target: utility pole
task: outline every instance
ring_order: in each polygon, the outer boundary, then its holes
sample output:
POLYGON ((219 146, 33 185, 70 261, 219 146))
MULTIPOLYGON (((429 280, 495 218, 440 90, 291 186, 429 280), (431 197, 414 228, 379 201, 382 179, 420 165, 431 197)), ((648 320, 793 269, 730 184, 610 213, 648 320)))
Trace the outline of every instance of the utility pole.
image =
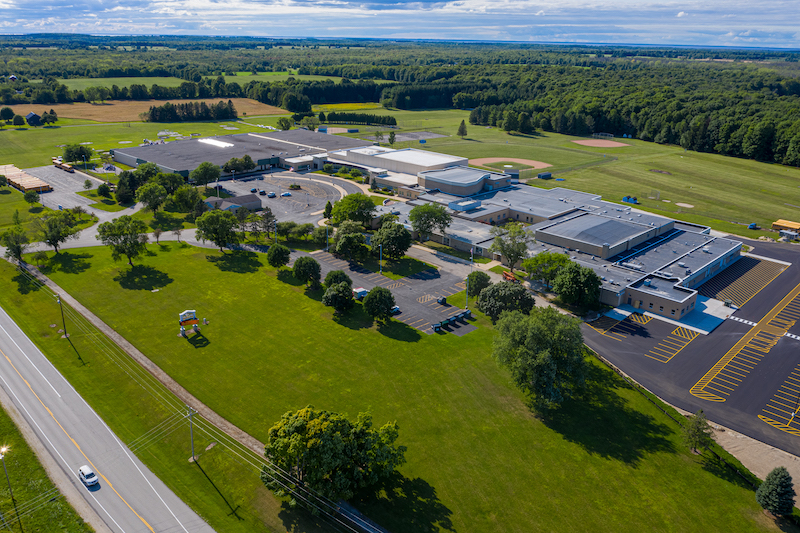
POLYGON ((64 314, 62 301, 60 299, 60 295, 56 295, 57 297, 57 302, 59 303, 62 319, 62 323, 64 331, 64 335, 67 339, 69 336, 66 329, 64 314))
MULTIPOLYGON (((3 465, 11 498, 14 505, 15 510, 20 528, 20 530, 24 532, 18 510, 17 509, 16 501, 14 497, 5 461, 5 455, 8 453, 9 449, 7 446, 3 446, 0 450, 0 460, 2 460, 3 465)), ((5 521, 5 517, 3 520, 5 521)))
POLYGON ((187 405, 186 406, 189 411, 188 415, 190 423, 190 438, 191 442, 192 462, 196 460, 194 449, 193 434, 193 416, 195 412, 192 408, 187 405))

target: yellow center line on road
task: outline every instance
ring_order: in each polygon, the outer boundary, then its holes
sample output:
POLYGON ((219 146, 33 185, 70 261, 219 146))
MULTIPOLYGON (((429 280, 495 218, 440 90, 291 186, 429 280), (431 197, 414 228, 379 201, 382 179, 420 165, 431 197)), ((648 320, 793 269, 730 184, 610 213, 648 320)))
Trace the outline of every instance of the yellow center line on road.
POLYGON ((758 350, 767 353, 785 332, 769 324, 792 300, 800 294, 800 283, 777 304, 749 331, 690 389, 690 393, 699 398, 716 402, 723 402, 727 399, 705 391, 710 382, 746 347, 757 348, 749 343, 754 340, 766 343, 758 350), (767 339, 755 338, 761 333, 774 336, 774 342, 767 339))
POLYGON ((100 476, 117 495, 120 499, 142 522, 152 533, 155 533, 154 529, 150 526, 148 522, 132 508, 130 504, 125 500, 113 486, 109 480, 97 469, 93 463, 83 451, 80 446, 65 429, 51 411, 36 393, 30 384, 21 374, 5 353, 0 348, 0 352, 27 386, 31 392, 45 409, 51 417, 62 430, 67 437, 75 446, 81 454, 91 466, 95 473, 100 476))

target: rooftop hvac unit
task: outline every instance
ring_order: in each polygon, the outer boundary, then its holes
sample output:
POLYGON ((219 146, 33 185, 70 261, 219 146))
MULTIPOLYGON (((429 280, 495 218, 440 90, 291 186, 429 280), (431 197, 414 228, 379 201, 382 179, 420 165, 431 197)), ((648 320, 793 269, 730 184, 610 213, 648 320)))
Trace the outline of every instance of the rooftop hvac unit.
POLYGON ((612 285, 616 284, 614 283, 616 282, 612 279, 608 281, 610 282, 609 283, 612 285))
POLYGON ((646 286, 650 286, 651 284, 651 280, 649 279, 645 279, 643 283, 646 286))
POLYGON ((678 264, 680 267, 684 267, 685 269, 686 265, 684 262, 679 262, 678 264))
POLYGON ((704 252, 707 253, 712 253, 710 249, 706 246, 704 246, 703 249, 704 252))

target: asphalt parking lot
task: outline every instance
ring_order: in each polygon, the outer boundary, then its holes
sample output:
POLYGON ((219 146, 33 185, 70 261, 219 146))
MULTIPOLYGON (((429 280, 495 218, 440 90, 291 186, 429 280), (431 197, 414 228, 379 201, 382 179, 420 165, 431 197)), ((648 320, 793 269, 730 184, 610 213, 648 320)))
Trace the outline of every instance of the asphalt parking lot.
MULTIPOLYGON (((444 305, 437 302, 440 297, 446 298, 465 289, 464 280, 457 276, 441 270, 432 268, 411 276, 395 280, 340 259, 327 252, 322 251, 311 254, 321 265, 323 279, 331 270, 343 270, 352 278, 354 288, 362 287, 368 290, 379 285, 391 290, 401 311, 394 318, 424 333, 433 334, 431 324, 440 322, 462 312, 464 308, 459 306, 464 302, 447 301, 444 305)), ((461 320, 450 326, 446 326, 443 331, 461 336, 477 328, 468 321, 461 320)))
POLYGON ((754 248, 752 252, 764 258, 785 262, 796 261, 790 265, 760 264, 750 260, 739 267, 739 276, 729 276, 726 282, 707 289, 738 296, 744 305, 709 335, 699 335, 690 330, 642 315, 633 316, 621 321, 606 317, 583 328, 587 344, 647 388, 668 402, 692 412, 702 409, 710 420, 794 454, 800 455, 800 315, 800 265, 797 261, 798 247, 788 244, 755 242, 749 243, 754 248))
POLYGON ((28 174, 41 179, 53 187, 53 191, 42 193, 40 197, 46 207, 54 209, 59 205, 66 209, 79 205, 87 206, 95 202, 76 193, 84 190, 84 180, 91 179, 94 189, 102 182, 92 177, 78 172, 70 173, 50 165, 46 166, 24 169, 28 174))
POLYGON ((299 173, 284 171, 277 171, 254 176, 249 176, 243 179, 221 181, 220 185, 230 194, 235 196, 251 194, 251 189, 277 193, 275 198, 259 195, 263 207, 269 207, 278 220, 290 220, 300 223, 315 222, 319 220, 327 202, 334 203, 344 195, 362 191, 353 183, 313 173, 299 173), (291 184, 299 185, 301 190, 289 190, 291 184), (291 192, 292 197, 280 197, 283 192, 291 192))

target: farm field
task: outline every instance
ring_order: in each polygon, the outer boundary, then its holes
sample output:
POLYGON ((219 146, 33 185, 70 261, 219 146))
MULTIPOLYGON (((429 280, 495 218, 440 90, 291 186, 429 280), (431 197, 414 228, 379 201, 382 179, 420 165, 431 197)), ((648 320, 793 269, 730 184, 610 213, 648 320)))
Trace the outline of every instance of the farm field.
MULTIPOLYGON (((561 410, 541 417, 533 415, 508 375, 491 357, 492 326, 478 314, 479 329, 465 336, 423 334, 396 321, 377 327, 357 309, 336 323, 320 301, 319 291, 308 292, 289 275, 266 266, 264 257, 255 253, 229 254, 170 243, 149 246, 150 253, 133 268, 111 261, 109 251, 100 247, 65 251, 45 271, 204 403, 255 437, 265 441, 268 428, 285 412, 309 405, 350 415, 370 410, 377 425, 396 419, 400 427, 399 443, 408 447, 407 462, 377 497, 363 496, 354 502, 364 513, 393 532, 454 531, 472 532, 697 530, 720 531, 762 531, 776 528, 761 513, 750 488, 708 457, 692 455, 683 445, 676 425, 608 369, 592 362, 586 397, 566 403, 561 410), (211 320, 199 345, 176 337, 175 315, 186 307, 211 320), (118 301, 126 301, 126 313, 119 313, 118 301)), ((126 375, 107 373, 100 387, 129 383, 126 375)), ((75 362, 71 371, 89 381, 94 366, 80 367, 75 362)))
MULTIPOLYGON (((48 105, 30 104, 10 106, 16 114, 26 115, 32 108, 53 109, 59 117, 71 118, 101 122, 117 122, 140 121, 139 115, 153 106, 160 106, 167 102, 171 102, 175 104, 204 101, 208 103, 216 103, 221 100, 227 102, 229 98, 211 98, 203 100, 108 100, 103 103, 91 103, 81 102, 66 104, 52 104, 48 105)), ((239 115, 267 115, 286 114, 287 112, 279 108, 245 98, 231 98, 239 115)))

